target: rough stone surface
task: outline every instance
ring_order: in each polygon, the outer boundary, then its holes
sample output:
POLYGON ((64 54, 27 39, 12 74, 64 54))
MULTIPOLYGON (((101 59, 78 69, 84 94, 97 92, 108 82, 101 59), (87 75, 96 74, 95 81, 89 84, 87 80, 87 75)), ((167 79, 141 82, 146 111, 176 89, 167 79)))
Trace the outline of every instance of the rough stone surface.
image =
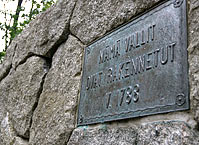
POLYGON ((25 63, 20 65, 16 70, 12 69, 12 70, 9 74, 0 84, 0 88, 1 100, 3 101, 5 110, 10 113, 10 118, 14 128, 19 135, 24 137, 27 138, 29 137, 29 131, 31 120, 35 105, 37 104, 39 95, 41 91, 42 87, 43 79, 45 75, 48 70, 45 68, 46 64, 45 60, 41 58, 37 57, 30 57, 25 63))
POLYGON ((190 0, 189 3, 189 22, 188 20, 189 28, 189 44, 188 48, 189 54, 189 63, 190 71, 189 69, 190 77, 190 86, 191 90, 190 92, 191 100, 194 100, 190 103, 193 105, 191 105, 193 110, 194 116, 197 122, 199 122, 199 1, 197 0, 190 0))
POLYGON ((76 118, 77 99, 79 94, 81 69, 82 60, 83 46, 77 39, 70 35, 66 43, 60 46, 60 47, 55 54, 53 58, 52 67, 47 76, 45 82, 43 91, 40 98, 38 106, 35 112, 34 112, 32 128, 31 129, 30 143, 35 145, 41 144, 61 145, 66 143, 69 138, 71 131, 75 128, 76 118))
POLYGON ((199 143, 199 135, 197 131, 193 131, 189 126, 182 122, 159 122, 155 123, 150 123, 145 125, 130 127, 117 127, 111 128, 111 126, 107 125, 102 125, 99 127, 94 127, 90 128, 86 127, 86 126, 75 129, 69 141, 68 145, 198 145, 199 143))
POLYGON ((137 144, 142 145, 198 145, 199 143, 199 132, 195 130, 192 130, 186 123, 182 122, 163 122, 154 123, 143 125, 139 127, 138 126, 138 131, 137 144))
POLYGON ((67 37, 69 33, 69 23, 76 0, 65 0, 59 2, 55 5, 50 8, 45 12, 40 14, 35 20, 31 22, 27 28, 21 34, 17 36, 17 42, 16 51, 13 60, 13 66, 15 67, 28 56, 32 55, 33 54, 41 55, 49 57, 51 57, 52 53, 56 50, 58 45, 67 39, 67 37))
POLYGON ((17 137, 16 131, 15 133, 12 123, 12 121, 10 119, 10 115, 8 112, 5 117, 2 121, 0 131, 1 129, 1 140, 0 145, 28 145, 28 141, 26 140, 21 139, 23 138, 17 137))
POLYGON ((9 72, 12 67, 12 61, 15 53, 16 45, 16 40, 13 40, 13 41, 9 47, 8 48, 6 52, 6 55, 4 59, 3 63, 0 64, 0 81, 6 77, 9 73, 9 72))
POLYGON ((127 128, 109 128, 105 125, 97 128, 91 128, 83 127, 75 129, 67 145, 134 145, 136 144, 136 140, 137 134, 136 129, 131 127, 127 128))
POLYGON ((80 0, 76 5, 71 21, 70 25, 71 25, 70 29, 73 34, 75 35, 85 44, 91 43, 94 40, 102 36, 106 33, 110 31, 114 28, 122 24, 137 14, 142 12, 146 10, 158 2, 162 1, 164 0, 106 0, 108 1, 100 0, 80 0))

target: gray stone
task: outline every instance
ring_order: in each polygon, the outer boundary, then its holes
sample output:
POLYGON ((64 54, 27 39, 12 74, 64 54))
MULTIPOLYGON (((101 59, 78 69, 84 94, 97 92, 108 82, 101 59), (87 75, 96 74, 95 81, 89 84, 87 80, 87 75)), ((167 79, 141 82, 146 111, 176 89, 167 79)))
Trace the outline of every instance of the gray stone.
POLYGON ((37 104, 38 100, 38 98, 42 89, 42 86, 43 80, 47 71, 45 67, 47 62, 43 59, 38 57, 32 56, 34 57, 29 58, 26 62, 20 65, 15 69, 17 70, 12 69, 7 77, 1 81, 0 86, 1 101, 3 101, 5 110, 7 112, 10 114, 10 119, 12 123, 13 127, 17 134, 24 137, 24 138, 28 138, 29 136, 29 130, 31 123, 32 116, 34 109, 37 104))
POLYGON ((124 23, 137 14, 142 12, 146 10, 158 2, 162 1, 160 0, 108 0, 107 1, 101 0, 97 0, 99 1, 93 0, 82 0, 77 3, 71 20, 70 27, 71 32, 75 35, 85 44, 91 43, 94 40, 102 36, 106 33, 110 31, 114 28, 124 23))
POLYGON ((26 141, 22 139, 19 137, 15 137, 13 145, 29 145, 28 141, 26 141))
POLYGON ((190 78, 189 76, 190 82, 190 88, 191 106, 192 111, 193 109, 194 117, 198 123, 199 121, 199 88, 199 47, 199 7, 199 1, 197 0, 189 0, 189 13, 188 11, 189 17, 188 21, 189 27, 189 36, 189 44, 188 48, 189 54, 189 64, 190 70, 189 69, 190 78))
POLYGON ((86 127, 80 127, 74 130, 70 139, 67 145, 136 145, 137 130, 136 129, 131 127, 127 128, 121 128, 123 127, 115 128, 109 128, 105 125, 103 126, 102 124, 102 126, 95 128, 89 128, 85 126, 86 127))
POLYGON ((66 143, 69 138, 72 131, 75 127, 76 122, 77 100, 79 93, 81 73, 81 69, 83 50, 83 46, 77 39, 70 35, 65 44, 61 45, 55 54, 53 58, 52 67, 47 75, 44 85, 44 89, 39 100, 38 106, 34 112, 33 121, 30 134, 30 143, 35 145, 39 144, 46 145, 62 145, 66 143))
POLYGON ((5 78, 8 74, 10 70, 12 67, 12 63, 13 57, 15 53, 16 49, 16 42, 14 39, 13 42, 9 46, 6 52, 6 55, 3 62, 0 64, 0 81, 5 78))
POLYGON ((137 144, 142 145, 198 145, 199 143, 199 132, 192 129, 185 123, 183 122, 157 122, 159 123, 154 123, 143 125, 138 128, 138 131, 137 144))
POLYGON ((17 137, 16 131, 15 133, 14 129, 12 125, 12 122, 10 118, 10 114, 8 112, 3 120, 2 119, 1 125, 1 129, 0 127, 1 133, 0 131, 1 135, 0 145, 28 145, 28 141, 26 140, 21 139, 23 138, 17 137))
POLYGON ((50 8, 46 11, 38 15, 35 20, 32 21, 26 29, 24 29, 22 33, 15 38, 17 41, 16 49, 13 60, 13 67, 15 67, 22 61, 28 57, 34 54, 40 55, 48 57, 52 57, 52 55, 56 50, 59 44, 66 40, 69 33, 69 23, 72 13, 74 7, 77 0, 64 0, 66 1, 61 1, 50 8))
POLYGON ((198 145, 199 143, 199 138, 198 131, 193 130, 187 125, 183 122, 166 122, 162 121, 164 122, 150 123, 140 126, 122 127, 118 127, 110 125, 102 125, 95 127, 90 127, 86 126, 80 127, 74 130, 70 139, 68 143, 68 145, 135 145, 189 145, 198 145))

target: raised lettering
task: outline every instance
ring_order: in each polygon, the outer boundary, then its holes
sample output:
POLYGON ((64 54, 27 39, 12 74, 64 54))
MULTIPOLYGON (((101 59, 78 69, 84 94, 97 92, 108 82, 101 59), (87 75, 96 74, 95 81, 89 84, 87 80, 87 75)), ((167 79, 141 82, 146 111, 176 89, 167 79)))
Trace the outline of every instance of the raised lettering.
POLYGON ((125 78, 129 77, 130 75, 129 71, 129 67, 130 61, 127 61, 125 64, 125 75, 124 73, 125 78))
POLYGON ((120 92, 121 96, 120 94, 121 98, 120 96, 120 102, 119 106, 123 106, 122 105, 125 94, 125 88, 121 89, 120 92))
POLYGON ((110 103, 111 99, 111 92, 110 92, 105 95, 109 97, 108 98, 106 106, 107 109, 111 107, 110 103))
POLYGON ((123 68, 125 63, 121 63, 119 66, 118 77, 119 79, 123 79, 124 77, 123 72, 123 68))
POLYGON ((158 54, 160 51, 160 49, 156 49, 154 52, 154 67, 157 67, 158 65, 158 54))
POLYGON ((156 27, 155 23, 153 26, 152 24, 152 39, 151 40, 153 41, 155 37, 155 25, 156 27))
POLYGON ((90 88, 90 75, 87 79, 87 84, 86 89, 89 90, 90 88))
POLYGON ((140 73, 145 71, 145 55, 137 57, 137 64, 139 67, 138 73, 139 72, 140 73))
POLYGON ((116 53, 116 57, 120 56, 120 40, 118 40, 117 43, 116 53))
POLYGON ((108 69, 107 79, 107 83, 111 83, 113 79, 111 78, 113 78, 112 71, 113 73, 113 69, 111 68, 108 69))
POLYGON ((132 66, 131 64, 132 68, 132 70, 131 75, 137 74, 138 70, 138 65, 135 65, 135 62, 133 58, 131 61, 132 66))
POLYGON ((126 96, 126 103, 129 104, 131 103, 132 97, 132 87, 130 85, 127 89, 126 96))
POLYGON ((99 64, 103 63, 104 61, 104 59, 103 56, 104 58, 103 51, 100 51, 100 53, 99 64))
POLYGON ((146 31, 142 30, 142 38, 141 45, 144 45, 145 43, 145 32, 146 31))
POLYGON ((129 45, 130 41, 130 37, 127 37, 125 40, 126 47, 125 51, 127 52, 130 51, 129 45))
POLYGON ((140 47, 139 40, 139 34, 140 33, 136 32, 136 47, 140 47))
POLYGON ((177 43, 173 43, 169 45, 169 46, 171 50, 171 62, 175 61, 174 60, 174 47, 176 44, 177 43))
POLYGON ((161 49, 161 62, 163 65, 167 63, 168 61, 168 46, 166 46, 166 47, 161 49))
POLYGON ((146 70, 150 70, 152 67, 151 62, 151 58, 153 53, 151 52, 147 54, 146 65, 146 70))
POLYGON ((139 100, 139 90, 140 92, 139 84, 137 84, 134 86, 134 90, 133 101, 136 102, 139 100))

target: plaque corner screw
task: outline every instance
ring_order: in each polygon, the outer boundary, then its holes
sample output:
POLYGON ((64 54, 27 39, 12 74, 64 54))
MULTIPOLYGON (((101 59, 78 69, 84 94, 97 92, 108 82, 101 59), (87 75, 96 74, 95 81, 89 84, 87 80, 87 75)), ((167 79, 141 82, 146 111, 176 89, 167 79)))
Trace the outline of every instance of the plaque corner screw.
POLYGON ((181 6, 184 0, 175 0, 173 4, 174 4, 174 8, 177 8, 181 6))
POLYGON ((182 92, 181 94, 178 94, 176 98, 176 103, 178 106, 182 106, 186 101, 185 96, 182 92))

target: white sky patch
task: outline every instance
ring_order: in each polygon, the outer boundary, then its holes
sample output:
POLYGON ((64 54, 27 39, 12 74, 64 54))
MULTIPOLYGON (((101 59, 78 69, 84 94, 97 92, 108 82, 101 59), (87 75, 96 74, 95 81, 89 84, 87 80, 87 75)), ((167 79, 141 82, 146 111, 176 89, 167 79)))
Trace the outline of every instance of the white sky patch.
MULTIPOLYGON (((16 8, 17 8, 18 0, 13 0, 15 1, 9 0, 3 0, 3 1, 1 0, 0 3, 0 11, 7 11, 5 12, 15 14, 16 8)), ((19 14, 25 13, 28 14, 30 11, 32 2, 31 4, 31 0, 24 0, 22 4, 22 7, 25 7, 25 11, 23 11, 19 14)), ((5 40, 1 38, 5 35, 5 32, 1 30, 0 31, 0 52, 3 51, 4 47, 5 49, 5 40)), ((5 23, 6 22, 7 24, 11 23, 12 26, 13 22, 10 22, 10 16, 8 14, 7 16, 7 20, 5 20, 5 16, 4 14, 0 13, 0 21, 1 23, 5 23)), ((20 17, 19 18, 19 22, 23 22, 24 19, 20 17)), ((42 0, 36 0, 38 3, 42 0)))

